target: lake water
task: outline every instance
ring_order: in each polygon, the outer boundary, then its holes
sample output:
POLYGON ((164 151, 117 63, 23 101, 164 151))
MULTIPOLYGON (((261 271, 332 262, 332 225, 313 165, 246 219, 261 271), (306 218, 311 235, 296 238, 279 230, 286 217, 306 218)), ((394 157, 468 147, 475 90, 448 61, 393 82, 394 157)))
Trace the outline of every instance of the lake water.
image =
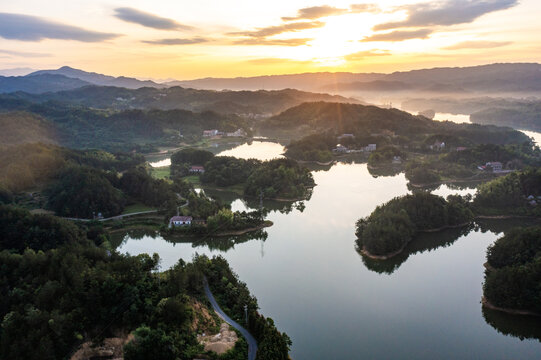
POLYGON ((441 121, 452 121, 458 123, 469 123, 470 121, 470 116, 468 115, 460 114, 440 113, 436 113, 434 117, 434 120, 441 121))
MULTIPOLYGON (((304 202, 304 211, 294 208, 289 212, 271 211, 268 217, 275 224, 266 230, 267 240, 234 239, 198 245, 168 242, 158 235, 126 236, 118 250, 132 254, 157 252, 162 259, 162 268, 168 268, 181 259, 189 261, 194 254, 223 255, 257 298, 263 314, 274 319, 279 329, 286 332, 293 340, 291 355, 294 360, 331 359, 526 359, 540 358, 541 341, 502 335, 512 327, 515 334, 528 337, 527 328, 539 333, 539 320, 520 318, 501 319, 501 314, 484 311, 480 305, 486 248, 496 240, 502 228, 501 222, 460 234, 460 230, 428 235, 410 245, 406 253, 391 261, 375 263, 361 257, 354 249, 354 228, 356 219, 369 215, 375 207, 397 196, 408 193, 407 182, 403 174, 385 177, 371 175, 365 164, 336 164, 329 169, 313 172, 316 184, 311 199, 304 202)), ((435 193, 445 196, 451 193, 473 193, 473 189, 458 190, 442 185, 435 193)), ((230 195, 233 208, 240 210, 255 206, 230 195)))
MULTIPOLYGON (((218 151, 217 156, 233 156, 239 158, 247 159, 252 158, 264 161, 270 160, 274 158, 282 158, 285 151, 284 146, 278 143, 266 141, 254 141, 252 142, 243 144, 226 150, 218 151)), ((157 156, 149 160, 149 164, 153 167, 161 167, 170 166, 171 162, 170 158, 171 154, 157 156)))

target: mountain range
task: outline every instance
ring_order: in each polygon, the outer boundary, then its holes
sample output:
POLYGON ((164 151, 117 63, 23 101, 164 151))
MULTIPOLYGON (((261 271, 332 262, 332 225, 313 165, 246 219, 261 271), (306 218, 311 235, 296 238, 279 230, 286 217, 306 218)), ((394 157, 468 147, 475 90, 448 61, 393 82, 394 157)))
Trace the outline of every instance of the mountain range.
POLYGON ((400 92, 417 91, 443 93, 528 93, 541 91, 541 65, 536 63, 505 63, 466 67, 452 67, 415 70, 388 74, 378 73, 354 73, 342 72, 332 73, 328 72, 231 78, 208 78, 160 83, 149 80, 140 80, 128 77, 116 77, 80 70, 65 66, 55 70, 39 70, 24 76, 0 76, 0 93, 23 91, 33 94, 76 89, 87 85, 108 86, 136 89, 144 87, 163 88, 178 86, 186 88, 214 90, 279 90, 288 88, 309 91, 338 93, 345 92, 400 92))

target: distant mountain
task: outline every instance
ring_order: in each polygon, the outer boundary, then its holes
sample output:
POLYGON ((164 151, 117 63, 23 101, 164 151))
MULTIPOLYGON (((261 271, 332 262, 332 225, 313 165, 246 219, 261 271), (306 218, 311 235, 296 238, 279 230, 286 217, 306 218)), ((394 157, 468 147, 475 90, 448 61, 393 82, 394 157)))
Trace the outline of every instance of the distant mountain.
POLYGON ((276 114, 290 107, 309 101, 318 101, 360 103, 357 100, 340 96, 306 92, 289 89, 274 91, 218 91, 187 89, 180 87, 174 87, 163 89, 149 88, 131 89, 112 87, 86 86, 81 88, 65 91, 35 95, 19 93, 7 95, 8 97, 27 100, 34 102, 54 101, 67 102, 94 108, 123 110, 128 109, 159 109, 163 110, 182 109, 199 112, 209 110, 226 114, 249 115, 271 115, 276 114))
POLYGON ((536 63, 507 63, 465 67, 423 69, 404 72, 397 72, 389 74, 375 73, 312 73, 285 75, 278 75, 238 78, 208 78, 185 81, 174 81, 166 84, 203 89, 213 89, 217 90, 226 89, 241 90, 293 88, 308 91, 319 91, 323 90, 336 92, 343 91, 397 91, 397 86, 405 90, 409 87, 413 90, 422 89, 428 92, 528 92, 541 91, 541 65, 536 63))
POLYGON ((81 70, 72 68, 68 66, 64 66, 55 70, 42 70, 34 72, 28 75, 29 76, 48 74, 62 75, 71 78, 79 79, 88 83, 101 86, 112 86, 123 87, 131 89, 137 89, 143 87, 152 87, 159 88, 165 86, 149 80, 143 81, 134 78, 124 77, 115 77, 92 72, 88 72, 81 70))
POLYGON ((225 78, 208 78, 184 81, 174 81, 166 83, 166 85, 188 87, 199 89, 206 89, 221 90, 225 89, 232 90, 258 90, 263 89, 267 90, 294 89, 316 91, 323 86, 338 83, 344 83, 358 81, 374 81, 384 77, 386 74, 368 73, 363 74, 347 73, 344 72, 340 73, 320 72, 322 73, 310 73, 283 75, 275 75, 251 77, 225 78))
POLYGON ((54 92, 74 89, 89 85, 89 83, 79 79, 71 78, 62 75, 52 74, 40 74, 36 75, 18 76, 6 77, 0 76, 0 93, 7 93, 21 91, 32 94, 36 94, 48 92, 54 92))
POLYGON ((6 69, 0 70, 0 76, 7 76, 5 77, 14 76, 24 76, 36 71, 35 69, 27 68, 13 68, 11 69, 6 69))
POLYGON ((376 81, 365 82, 361 82, 339 83, 327 85, 321 88, 321 90, 326 91, 391 91, 389 92, 410 90, 416 88, 416 86, 400 81, 396 81, 374 80, 376 81))

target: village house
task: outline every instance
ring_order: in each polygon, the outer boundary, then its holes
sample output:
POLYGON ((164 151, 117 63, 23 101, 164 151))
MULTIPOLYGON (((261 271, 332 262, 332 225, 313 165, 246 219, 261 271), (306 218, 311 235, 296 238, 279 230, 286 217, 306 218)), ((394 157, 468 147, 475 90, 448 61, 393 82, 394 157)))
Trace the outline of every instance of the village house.
POLYGON ((190 173, 204 173, 205 171, 204 167, 203 166, 199 166, 193 165, 195 166, 191 166, 189 170, 190 173))
POLYGON ((337 144, 336 148, 332 149, 333 153, 347 153, 348 151, 347 147, 344 146, 340 144, 337 144))
POLYGON ((503 166, 501 162, 487 162, 485 166, 487 168, 491 168, 492 170, 492 172, 501 172, 503 168, 503 166))
POLYGON ((440 151, 445 149, 445 144, 446 143, 437 141, 432 145, 430 145, 430 149, 433 150, 440 151))
POLYGON ((210 130, 204 130, 203 133, 203 137, 213 137, 219 135, 219 131, 217 129, 214 129, 210 130))
POLYGON ((170 219, 169 226, 170 228, 174 226, 176 227, 179 226, 190 226, 193 219, 191 216, 174 216, 170 219))
POLYGON ((364 147, 364 151, 370 152, 375 151, 376 151, 377 146, 375 145, 377 144, 369 144, 368 146, 364 147))
POLYGON ((240 128, 234 132, 230 132, 226 133, 226 136, 229 137, 246 137, 247 135, 246 131, 243 129, 240 128))

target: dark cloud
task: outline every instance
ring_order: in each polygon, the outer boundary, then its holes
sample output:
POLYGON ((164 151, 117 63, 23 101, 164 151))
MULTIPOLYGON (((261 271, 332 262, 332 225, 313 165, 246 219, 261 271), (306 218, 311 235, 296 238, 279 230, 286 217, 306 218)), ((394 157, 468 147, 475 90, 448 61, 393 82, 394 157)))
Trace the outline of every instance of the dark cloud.
POLYGON ((326 24, 324 22, 316 21, 310 22, 297 22, 262 28, 258 28, 258 29, 254 31, 250 31, 236 32, 229 33, 229 35, 240 36, 247 36, 257 38, 264 38, 270 36, 276 35, 287 32, 294 32, 307 29, 320 28, 326 24))
POLYGON ((26 52, 18 51, 6 50, 0 49, 0 54, 4 54, 12 56, 21 57, 48 57, 52 55, 47 53, 42 53, 26 52))
POLYGON ((388 51, 384 50, 378 51, 373 50, 370 50, 366 51, 362 51, 350 54, 344 56, 344 59, 348 61, 357 61, 362 60, 369 57, 384 56, 386 56, 392 54, 388 51))
POLYGON ((408 14, 408 18, 404 21, 392 22, 376 25, 374 30, 382 30, 406 27, 418 27, 442 25, 452 25, 472 22, 479 17, 485 14, 496 11, 510 8, 518 4, 519 0, 444 0, 446 1, 424 3, 404 6, 397 8, 397 10, 406 10, 408 14))
POLYGON ((343 9, 325 5, 321 6, 317 6, 304 8, 298 10, 297 16, 293 17, 282 17, 282 21, 303 20, 311 20, 318 19, 322 17, 345 14, 344 13, 349 13, 349 9, 343 9))
POLYGON ((402 41, 410 39, 424 39, 428 37, 433 31, 429 29, 421 29, 419 30, 401 30, 393 31, 388 33, 374 34, 359 41, 363 42, 384 41, 393 42, 402 41))
POLYGON ((463 42, 450 46, 443 48, 449 50, 472 49, 485 49, 501 47, 506 46, 512 44, 512 42, 485 41, 478 40, 480 41, 467 41, 463 42))
POLYGON ((146 27, 163 30, 192 30, 193 27, 181 24, 171 19, 165 18, 146 12, 141 11, 133 8, 125 7, 120 8, 116 8, 114 16, 118 18, 127 22, 135 23, 146 27))
POLYGON ((38 17, 26 15, 6 13, 0 13, 0 37, 8 39, 26 41, 39 41, 45 39, 55 39, 72 40, 84 42, 99 42, 118 37, 118 34, 98 32, 55 22, 38 17))
POLYGON ((204 38, 198 37, 194 38, 186 38, 188 39, 178 38, 163 39, 153 40, 149 40, 141 41, 144 43, 156 45, 186 45, 204 43, 209 41, 210 40, 204 38))
POLYGON ((289 39, 276 39, 254 38, 246 38, 248 39, 243 39, 235 41, 234 44, 239 45, 264 45, 287 46, 297 46, 306 45, 308 42, 314 40, 309 38, 289 39))

